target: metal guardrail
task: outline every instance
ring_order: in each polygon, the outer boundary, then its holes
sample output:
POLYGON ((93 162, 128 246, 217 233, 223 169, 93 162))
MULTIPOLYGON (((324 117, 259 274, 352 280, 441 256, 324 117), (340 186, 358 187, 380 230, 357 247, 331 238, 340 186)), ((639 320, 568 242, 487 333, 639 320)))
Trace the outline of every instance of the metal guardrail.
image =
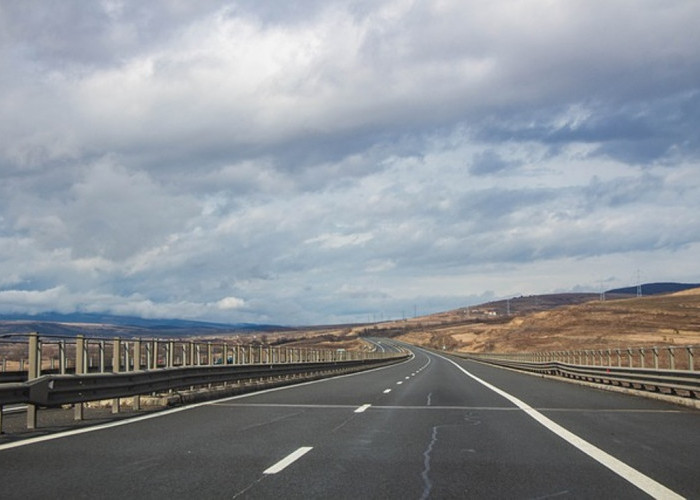
POLYGON ((657 392, 696 399, 700 397, 700 371, 694 370, 678 370, 613 366, 599 366, 570 364, 557 361, 525 361, 505 359, 500 356, 466 354, 458 353, 460 357, 518 370, 531 372, 586 381, 594 383, 617 386, 646 391, 657 392))
POLYGON ((69 375, 47 376, 25 383, 29 388, 29 398, 25 402, 37 405, 51 406, 126 397, 136 395, 201 386, 237 382, 245 380, 261 379, 319 372, 331 372, 363 366, 371 366, 385 359, 341 362, 267 365, 250 365, 176 368, 147 372, 134 372, 106 374, 69 375))
POLYGON ((23 403, 29 399, 29 387, 24 383, 9 383, 0 385, 0 411, 3 405, 23 403))
POLYGON ((507 353, 475 353, 470 355, 475 357, 535 363, 540 362, 559 362, 573 365, 618 367, 641 368, 653 367, 654 369, 685 370, 693 371, 700 370, 700 359, 694 355, 700 351, 700 345, 674 346, 668 346, 621 347, 601 349, 586 349, 555 351, 507 353))
POLYGON ((406 358, 409 351, 391 352, 331 350, 242 345, 229 346, 223 343, 164 340, 124 340, 116 338, 109 344, 103 339, 87 339, 79 336, 67 342, 65 338, 41 337, 36 333, 23 336, 28 339, 21 344, 26 350, 26 372, 16 371, 4 374, 8 383, 0 383, 0 433, 2 429, 2 405, 27 403, 27 429, 35 429, 37 421, 36 410, 41 406, 75 405, 75 420, 83 419, 83 402, 112 399, 113 413, 119 412, 119 398, 134 396, 134 409, 140 408, 139 395, 173 390, 239 382, 247 380, 327 374, 360 369, 406 358), (42 374, 42 367, 46 366, 47 344, 58 356, 58 368, 51 362, 50 374, 42 374), (93 365, 87 361, 91 355, 98 361, 93 365), (107 361, 111 353, 111 364, 107 361))

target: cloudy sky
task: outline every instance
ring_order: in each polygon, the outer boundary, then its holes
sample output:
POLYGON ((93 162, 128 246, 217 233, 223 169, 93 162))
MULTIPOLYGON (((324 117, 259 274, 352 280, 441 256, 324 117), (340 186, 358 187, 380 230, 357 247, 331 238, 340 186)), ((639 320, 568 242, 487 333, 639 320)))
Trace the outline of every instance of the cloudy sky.
POLYGON ((601 2, 528 0, 188 1, 0 0, 0 313, 89 312, 296 325, 388 319, 450 309, 495 298, 564 291, 594 291, 652 281, 700 281, 700 2, 643 0, 601 2))

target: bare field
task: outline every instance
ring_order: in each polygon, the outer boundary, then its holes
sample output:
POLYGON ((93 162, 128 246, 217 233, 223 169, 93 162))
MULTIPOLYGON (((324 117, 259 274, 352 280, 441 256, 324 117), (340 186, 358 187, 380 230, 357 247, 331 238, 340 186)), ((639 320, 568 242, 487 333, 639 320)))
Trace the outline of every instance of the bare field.
POLYGON ((466 352, 511 352, 564 350, 656 345, 683 345, 700 344, 700 288, 666 295, 602 301, 594 300, 579 304, 562 306, 546 311, 518 313, 509 317, 504 316, 480 317, 471 319, 445 313, 409 321, 378 325, 376 331, 379 335, 384 329, 400 340, 441 349, 445 348, 466 352))

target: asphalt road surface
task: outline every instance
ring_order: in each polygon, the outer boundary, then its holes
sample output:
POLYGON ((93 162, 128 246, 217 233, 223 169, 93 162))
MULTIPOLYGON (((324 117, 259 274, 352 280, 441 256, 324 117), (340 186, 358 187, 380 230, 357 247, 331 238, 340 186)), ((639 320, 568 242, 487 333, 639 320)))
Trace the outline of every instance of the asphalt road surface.
MULTIPOLYGON (((87 429, 0 445, 0 498, 351 498, 355 499, 490 498, 700 498, 700 412, 655 401, 583 387, 438 355, 413 347, 414 357, 406 362, 381 369, 169 410, 87 429)), ((393 349, 391 341, 375 339, 378 349, 393 349)))

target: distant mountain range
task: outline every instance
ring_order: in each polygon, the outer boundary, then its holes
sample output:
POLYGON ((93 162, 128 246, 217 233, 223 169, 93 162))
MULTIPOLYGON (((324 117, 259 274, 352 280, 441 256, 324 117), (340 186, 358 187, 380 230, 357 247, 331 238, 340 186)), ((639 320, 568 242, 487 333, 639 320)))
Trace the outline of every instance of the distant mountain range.
POLYGON ((290 328, 274 325, 243 323, 228 324, 176 319, 148 319, 136 317, 104 314, 72 313, 66 314, 47 312, 34 315, 22 314, 0 314, 0 333, 27 333, 35 331, 49 335, 64 335, 73 336, 79 334, 95 336, 122 336, 127 337, 152 336, 215 336, 219 334, 268 332, 286 330, 290 328))

